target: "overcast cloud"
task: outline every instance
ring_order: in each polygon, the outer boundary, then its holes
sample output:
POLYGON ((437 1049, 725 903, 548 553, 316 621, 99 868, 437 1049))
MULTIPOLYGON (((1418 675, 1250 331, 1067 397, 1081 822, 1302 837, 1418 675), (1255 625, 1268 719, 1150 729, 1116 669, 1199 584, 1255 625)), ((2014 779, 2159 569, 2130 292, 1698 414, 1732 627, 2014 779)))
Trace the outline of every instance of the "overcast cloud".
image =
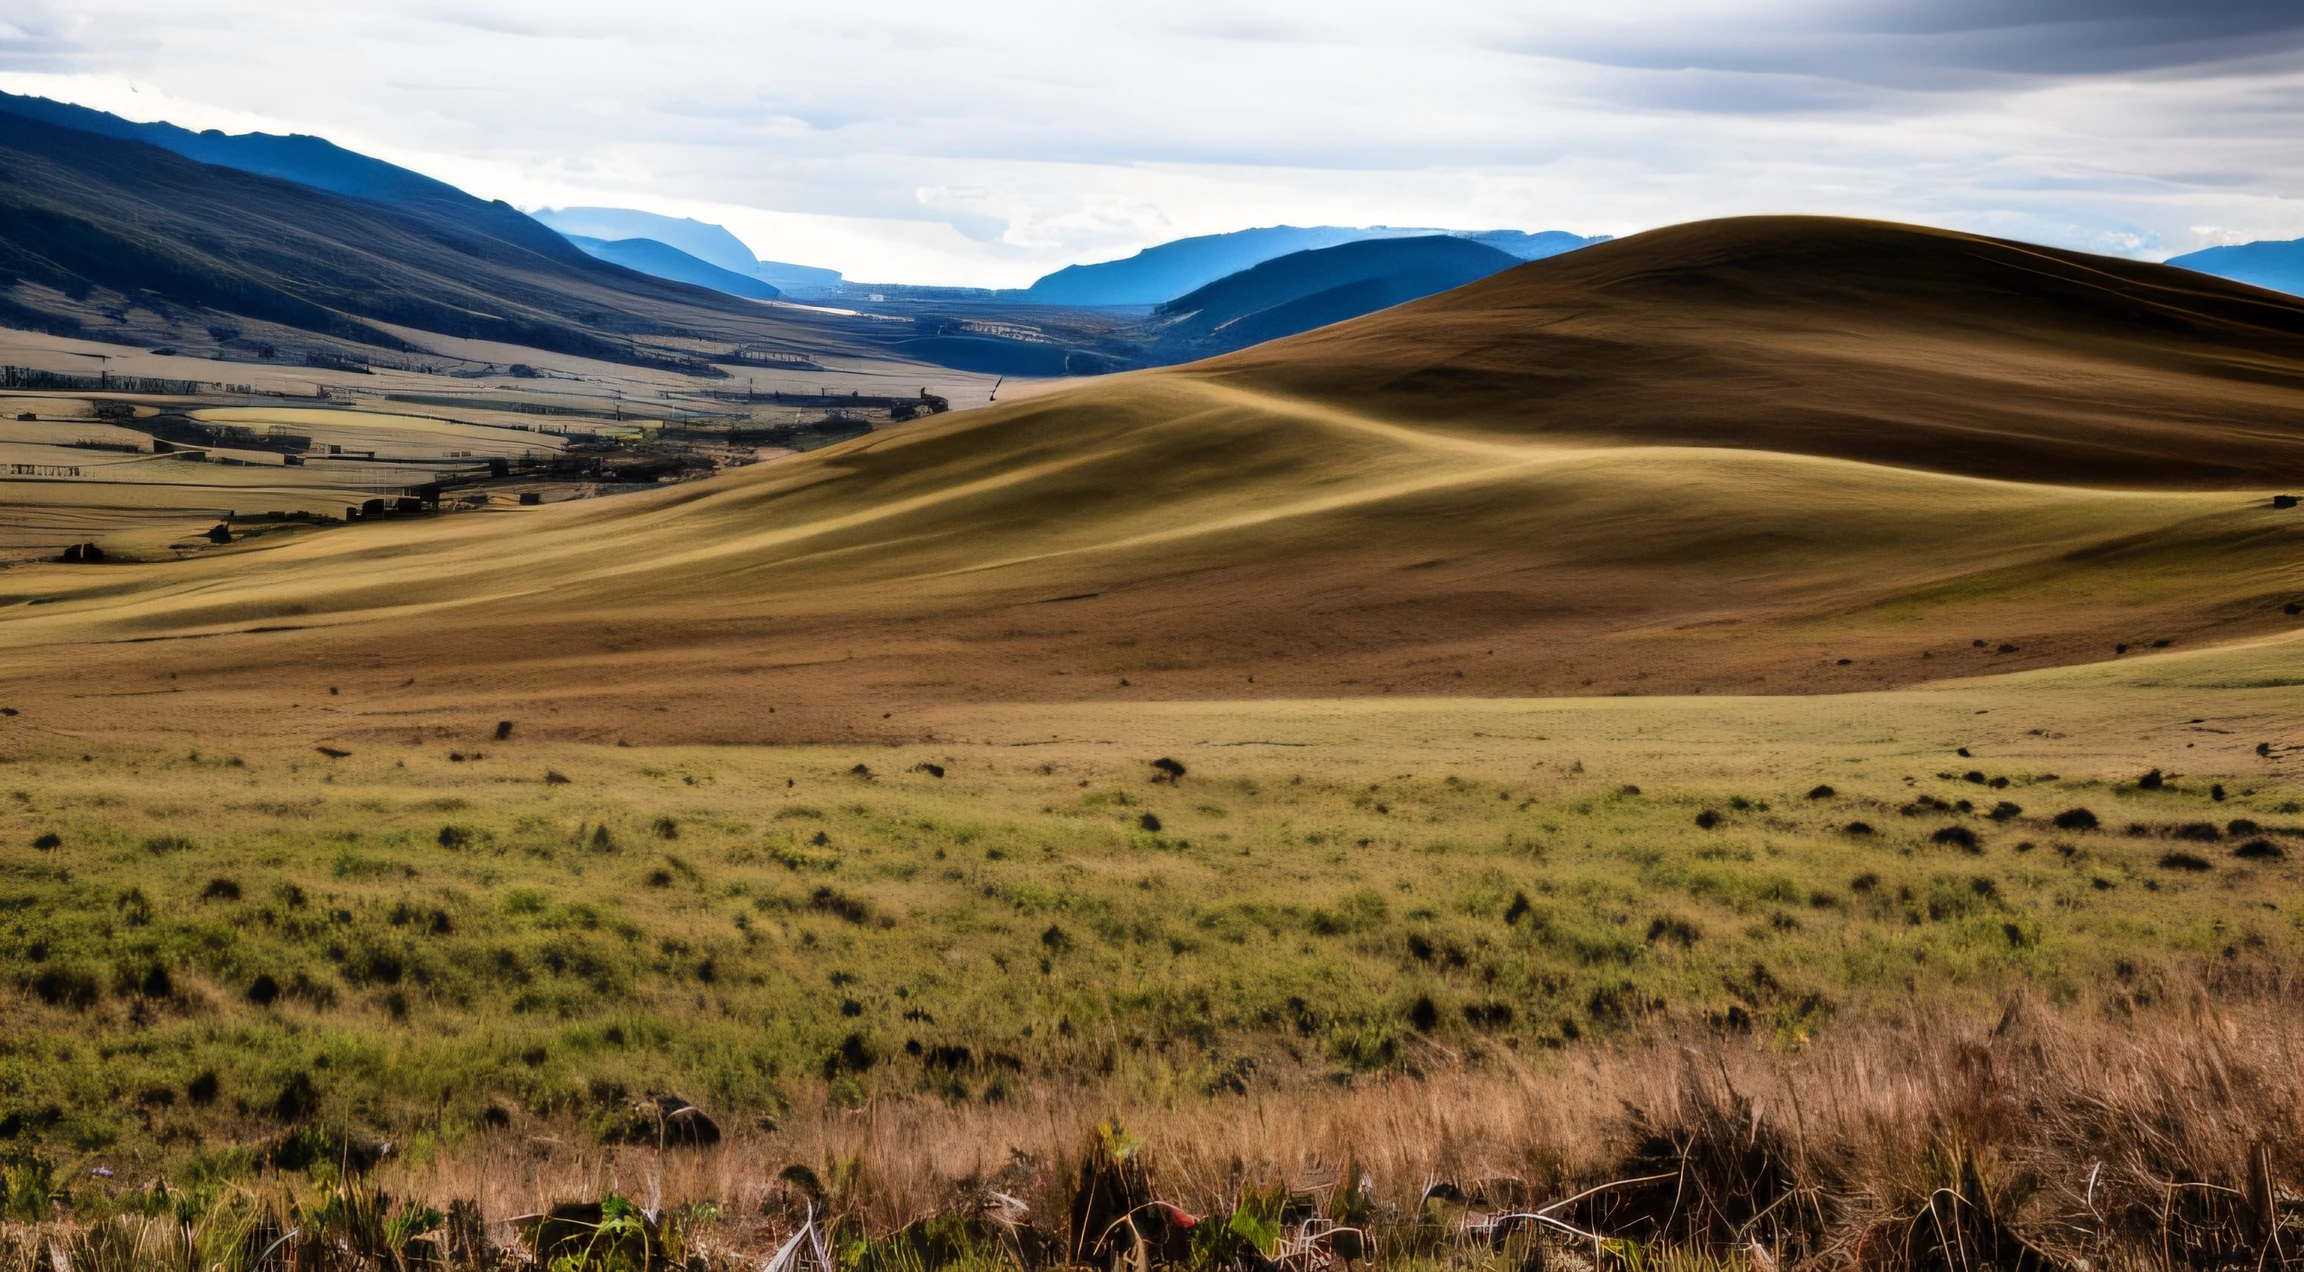
POLYGON ((0 0, 0 87, 194 127, 311 132, 520 205, 622 205, 727 223, 763 257, 831 266, 863 280, 1017 286, 1065 262, 1113 258, 1160 240, 1262 224, 1400 224, 1624 234, 1674 221, 1750 212, 1820 212, 1909 220, 2152 259, 2219 243, 2304 235, 2304 4, 2291 0, 1636 0, 1514 3, 1186 0, 1159 3, 680 0, 455 0, 397 5, 236 0, 0 0))

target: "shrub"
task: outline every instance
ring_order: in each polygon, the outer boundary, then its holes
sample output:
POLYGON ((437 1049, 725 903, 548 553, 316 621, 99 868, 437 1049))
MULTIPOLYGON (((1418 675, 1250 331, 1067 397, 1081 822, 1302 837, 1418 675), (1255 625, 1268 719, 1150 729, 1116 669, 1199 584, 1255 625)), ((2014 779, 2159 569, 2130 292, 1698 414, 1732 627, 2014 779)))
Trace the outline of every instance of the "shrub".
POLYGON ((1930 836, 1930 842, 1937 845, 1956 847, 1967 852, 1976 853, 1981 851, 1981 845, 1974 832, 1963 826, 1950 826, 1939 829, 1930 836))
POLYGON ((2163 855, 2157 863, 2161 868, 2189 872, 2203 872, 2212 869, 2212 864, 2200 857, 2180 851, 2172 851, 2163 855))
POLYGON ((2100 823, 2096 815, 2089 808, 2077 807, 2058 813, 2053 819, 2053 824, 2057 829, 2069 831, 2090 830, 2097 829, 2100 823))

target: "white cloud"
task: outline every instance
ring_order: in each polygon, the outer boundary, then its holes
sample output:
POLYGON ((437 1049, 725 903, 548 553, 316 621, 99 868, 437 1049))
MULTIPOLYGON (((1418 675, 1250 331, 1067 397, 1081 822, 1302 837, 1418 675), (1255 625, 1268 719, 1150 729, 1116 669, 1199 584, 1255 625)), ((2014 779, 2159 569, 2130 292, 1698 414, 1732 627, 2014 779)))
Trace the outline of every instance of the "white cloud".
POLYGON ((416 5, 229 0, 75 0, 68 10, 19 0, 0 21, 0 86, 194 127, 307 131, 522 205, 624 205, 727 223, 763 257, 832 266, 860 279, 1014 286, 1071 260, 1110 258, 1167 238, 1268 223, 1374 223, 1624 232, 1704 215, 1805 210, 1918 220, 2102 250, 2161 255, 2247 235, 2304 236, 2304 156, 2291 143, 2304 123, 2304 19, 2255 0, 2204 0, 2180 8, 2146 0, 1673 0, 1400 3, 1206 0, 1127 4, 658 0, 474 0, 416 5))

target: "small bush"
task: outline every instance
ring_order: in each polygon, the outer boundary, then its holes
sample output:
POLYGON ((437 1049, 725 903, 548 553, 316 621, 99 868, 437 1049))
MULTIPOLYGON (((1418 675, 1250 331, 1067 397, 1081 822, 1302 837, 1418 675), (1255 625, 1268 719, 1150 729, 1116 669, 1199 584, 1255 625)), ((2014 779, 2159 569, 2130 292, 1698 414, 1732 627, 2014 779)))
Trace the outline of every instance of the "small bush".
POLYGON ((2172 851, 2163 855, 2157 863, 2160 868, 2188 872, 2203 872, 2212 869, 2212 864, 2200 857, 2180 851, 2172 851))
POLYGON ((1939 829, 1930 836, 1930 842, 1939 846, 1955 847, 1967 852, 1976 853, 1981 852, 1981 845, 1973 831, 1961 826, 1950 826, 1939 829))
POLYGON ((1722 821, 1720 814, 1712 810, 1703 810, 1695 817, 1694 824, 1701 829, 1711 829, 1717 827, 1722 821))
POLYGON ((2057 829, 2069 831, 2093 830, 2099 827, 2099 819, 2090 809, 2078 807, 2059 812, 2053 819, 2053 824, 2057 829))
POLYGON ((2285 855, 2281 848, 2267 840, 2257 839, 2242 844, 2234 850, 2234 856, 2246 860, 2260 860, 2273 861, 2282 860, 2285 855))

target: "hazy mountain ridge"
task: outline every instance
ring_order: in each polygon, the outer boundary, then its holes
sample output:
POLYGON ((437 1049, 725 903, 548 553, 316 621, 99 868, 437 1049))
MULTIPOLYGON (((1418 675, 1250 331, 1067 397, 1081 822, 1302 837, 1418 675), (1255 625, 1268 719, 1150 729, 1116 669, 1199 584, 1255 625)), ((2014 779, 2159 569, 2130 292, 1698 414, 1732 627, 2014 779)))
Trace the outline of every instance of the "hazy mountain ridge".
POLYGON ((648 275, 692 284, 751 299, 770 300, 780 297, 780 290, 752 276, 725 269, 667 244, 649 238, 632 238, 610 241, 570 234, 569 240, 590 256, 648 275))
POLYGON ((556 209, 543 207, 530 214, 539 222, 564 235, 610 241, 644 239, 662 243, 717 268, 762 281, 782 291, 821 291, 839 288, 844 280, 840 271, 779 261, 761 261, 748 245, 723 226, 690 218, 677 218, 632 209, 575 206, 556 209))
POLYGON ((2170 258, 2167 264, 2292 294, 2304 294, 2304 239, 2292 240, 2262 240, 2245 244, 2214 247, 2170 258))
POLYGON ((1557 230, 1531 233, 1509 230, 1467 231, 1389 227, 1275 226, 1184 238, 1150 247, 1120 260, 1064 267, 1014 295, 1033 303, 1115 307, 1157 306, 1231 275, 1282 256, 1374 239, 1444 236, 1469 239, 1526 260, 1541 259, 1601 241, 1607 236, 1584 237, 1557 230))
POLYGON ((1468 238, 1438 235, 1409 238, 1363 240, 1281 256, 1220 279, 1158 308, 1154 329, 1163 340, 1181 342, 1204 357, 1303 332, 1457 287, 1524 263, 1519 257, 1468 238))

